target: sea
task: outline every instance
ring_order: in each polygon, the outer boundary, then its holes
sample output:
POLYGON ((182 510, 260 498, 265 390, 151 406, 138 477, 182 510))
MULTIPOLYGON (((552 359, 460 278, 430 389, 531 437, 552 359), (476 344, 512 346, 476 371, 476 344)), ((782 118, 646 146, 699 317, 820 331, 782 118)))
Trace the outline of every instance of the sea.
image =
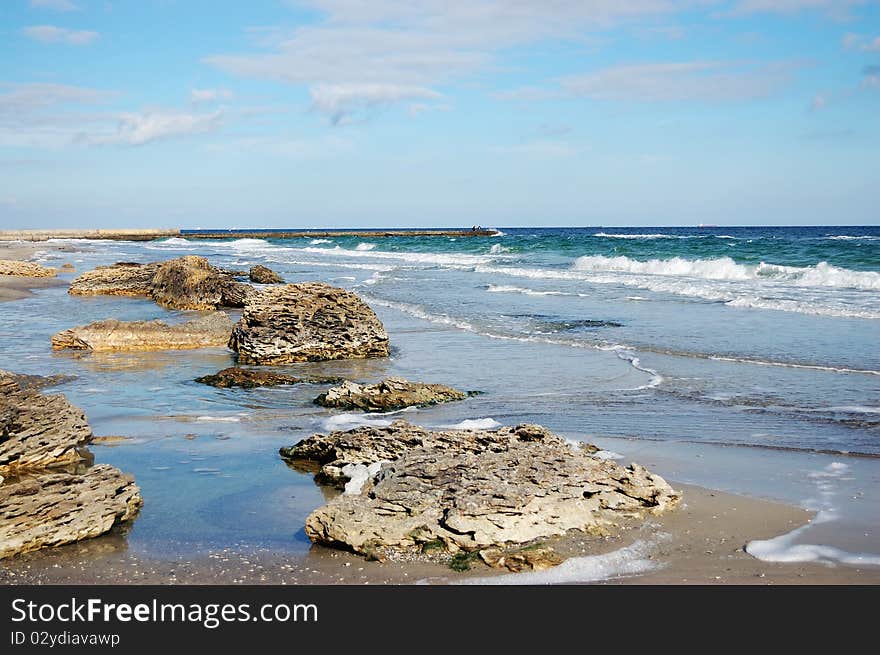
POLYGON ((597 443, 610 458, 643 463, 670 480, 803 506, 817 515, 804 529, 750 545, 753 556, 774 561, 819 561, 831 566, 879 566, 880 558, 880 227, 798 227, 502 228, 492 237, 338 237, 197 240, 191 233, 155 242, 62 241, 72 252, 43 251, 38 258, 47 265, 74 264, 78 272, 118 261, 156 261, 189 254, 204 255, 215 265, 240 269, 263 263, 291 282, 319 280, 357 292, 377 313, 389 332, 393 354, 385 359, 300 364, 277 368, 290 372, 373 381, 392 375, 482 392, 464 401, 381 416, 327 410, 312 403, 323 388, 313 385, 246 390, 214 389, 193 380, 235 363, 227 349, 127 354, 52 353, 48 339, 57 331, 101 319, 184 321, 194 313, 166 310, 145 299, 68 296, 64 287, 38 290, 33 297, 0 305, 0 342, 8 367, 24 373, 76 375, 76 379, 57 389, 85 411, 96 434, 131 437, 121 444, 92 446, 96 457, 135 475, 146 502, 126 541, 131 551, 153 557, 187 557, 226 548, 261 548, 303 557, 311 547, 302 530, 306 515, 326 499, 309 474, 286 467, 276 451, 310 434, 367 424, 384 425, 399 417, 425 426, 486 428, 523 422, 540 423, 570 439, 597 443))

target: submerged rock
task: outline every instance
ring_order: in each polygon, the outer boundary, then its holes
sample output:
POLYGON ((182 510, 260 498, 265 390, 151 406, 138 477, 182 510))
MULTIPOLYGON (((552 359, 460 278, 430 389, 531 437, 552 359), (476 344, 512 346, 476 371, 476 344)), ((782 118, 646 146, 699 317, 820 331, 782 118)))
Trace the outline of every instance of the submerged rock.
POLYGON ((112 319, 97 322, 63 331, 53 335, 51 342, 54 350, 69 349, 101 351, 148 351, 172 349, 190 349, 208 347, 220 347, 226 345, 233 323, 224 312, 216 312, 182 324, 170 325, 158 320, 125 322, 112 319))
POLYGON ((250 299, 229 340, 229 347, 236 352, 240 363, 259 364, 278 364, 295 362, 377 357, 383 357, 389 354, 387 333, 375 313, 354 293, 322 283, 310 282, 269 288, 250 299))
POLYGON ((219 307, 242 307, 256 290, 249 286, 238 282, 211 265, 205 258, 197 256, 186 256, 159 264, 150 284, 150 296, 161 306, 177 309, 207 310, 219 307))
POLYGON ((6 260, 0 259, 0 275, 31 277, 54 277, 57 272, 55 268, 48 268, 35 263, 15 260, 6 260))
POLYGON ((4 380, 10 380, 16 383, 23 389, 38 389, 55 386, 77 379, 77 376, 59 374, 47 376, 21 374, 0 369, 0 383, 4 380))
POLYGON ((267 267, 260 265, 254 265, 249 272, 249 278, 251 282, 262 284, 283 284, 284 280, 281 276, 267 267))
POLYGON ((154 275, 158 267, 157 263, 144 264, 129 262, 120 262, 110 266, 102 266, 86 272, 71 281, 68 291, 70 295, 90 296, 95 295, 143 296, 150 296, 150 287, 154 275))
POLYGON ((132 520, 143 502, 139 489, 132 477, 107 464, 99 464, 80 474, 61 472, 46 472, 13 480, 4 480, 0 486, 0 559, 45 547, 67 544, 106 533, 116 524, 132 520))
POLYGON ((628 467, 590 455, 586 449, 574 448, 541 426, 521 425, 492 431, 474 430, 431 431, 396 420, 389 428, 364 427, 345 432, 313 436, 280 453, 286 458, 317 462, 321 467, 316 479, 344 486, 347 491, 307 517, 305 532, 316 543, 347 548, 362 554, 419 552, 426 544, 441 543, 447 552, 481 552, 487 549, 503 549, 502 553, 488 552, 483 560, 509 569, 511 560, 524 568, 549 565, 550 554, 530 563, 528 554, 512 560, 508 548, 575 531, 590 533, 619 523, 623 519, 666 510, 678 503, 679 495, 660 477, 635 464, 628 467), (347 484, 365 468, 372 471, 357 489, 347 484))
POLYGON ((337 383, 340 378, 303 378, 261 370, 236 367, 229 367, 214 374, 200 377, 194 381, 217 387, 226 388, 234 387, 251 388, 267 386, 289 385, 301 383, 337 383))
POLYGON ((84 461, 87 455, 81 450, 90 440, 92 433, 83 412, 71 403, 62 395, 45 395, 30 387, 23 387, 12 377, 0 377, 0 475, 5 476, 19 470, 61 466, 84 461))
POLYGON ((356 409, 369 412, 377 412, 392 411, 412 406, 423 406, 464 399, 469 394, 444 385, 411 382, 402 378, 389 378, 374 384, 363 385, 346 380, 342 385, 330 389, 316 398, 315 403, 326 407, 344 409, 356 409))

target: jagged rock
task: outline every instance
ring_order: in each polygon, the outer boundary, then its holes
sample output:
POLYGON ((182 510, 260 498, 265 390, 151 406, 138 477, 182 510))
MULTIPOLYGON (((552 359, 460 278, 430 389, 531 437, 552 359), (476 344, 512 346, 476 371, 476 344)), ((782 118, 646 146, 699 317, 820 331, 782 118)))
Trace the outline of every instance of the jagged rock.
POLYGON ((251 388, 267 386, 288 385, 303 383, 333 383, 340 382, 339 378, 303 378, 261 370, 233 367, 221 370, 215 374, 199 377, 194 381, 217 387, 226 388, 234 387, 251 388))
POLYGON ((53 350, 70 349, 101 351, 148 351, 172 349, 188 349, 224 346, 228 340, 233 323, 224 312, 216 312, 182 324, 170 325, 158 320, 125 322, 112 319, 97 322, 63 331, 53 335, 51 342, 53 350))
POLYGON ((489 548, 479 551, 479 557, 491 568, 506 569, 513 572, 534 571, 540 571, 548 569, 561 563, 565 560, 551 547, 540 545, 508 550, 497 548, 489 548))
POLYGON ((402 378, 389 378, 376 384, 364 385, 346 380, 342 385, 330 389, 316 398, 315 403, 327 407, 343 409, 356 409, 369 412, 377 412, 392 411, 411 406, 422 406, 458 400, 466 398, 468 394, 441 384, 430 384, 408 381, 402 378))
POLYGON ((186 256, 159 264, 150 284, 150 296, 161 306, 178 309, 208 310, 223 306, 228 307, 243 307, 247 301, 256 291, 248 285, 237 282, 210 265, 205 258, 197 256, 186 256))
POLYGON ((5 480, 0 486, 0 559, 45 547, 62 545, 103 534, 110 530, 115 524, 131 520, 143 502, 139 490, 132 477, 107 464, 99 464, 81 474, 63 473, 44 473, 15 480, 5 480))
POLYGON ((72 295, 88 296, 95 295, 143 296, 149 296, 152 279, 158 267, 157 263, 144 264, 129 262, 120 262, 110 266, 102 266, 86 272, 71 281, 68 293, 72 295))
POLYGON ((283 284, 284 282, 283 278, 278 274, 265 266, 260 265, 256 265, 250 268, 249 275, 250 281, 261 284, 283 284))
POLYGON ((267 288, 251 299, 233 330, 228 346, 236 352, 240 363, 259 364, 278 364, 295 362, 376 357, 388 356, 388 335, 375 313, 354 293, 318 282, 309 282, 267 288))
POLYGON ((197 256, 186 256, 162 262, 143 264, 128 262, 120 262, 111 266, 98 267, 75 278, 70 284, 69 293, 73 295, 103 295, 146 296, 165 307, 179 309, 210 310, 220 307, 243 307, 256 290, 250 285, 236 281, 231 273, 210 265, 205 258, 197 256))
POLYGON ((32 277, 54 277, 57 272, 55 268, 48 268, 35 263, 15 260, 6 260, 0 259, 0 275, 32 277))
POLYGON ((87 460, 87 454, 80 450, 91 438, 92 432, 82 411, 71 403, 62 395, 45 395, 32 388, 23 388, 11 377, 0 377, 0 475, 7 475, 18 470, 60 466, 87 460))
POLYGON ((575 448, 541 426, 523 425, 491 431, 473 430, 430 431, 396 420, 389 428, 364 427, 345 432, 313 436, 288 449, 282 449, 283 457, 312 460, 322 465, 316 479, 345 485, 345 492, 307 517, 305 532, 315 543, 348 548, 363 554, 379 552, 418 552, 424 544, 441 541, 448 552, 474 552, 489 548, 507 548, 566 533, 571 530, 589 532, 615 525, 622 519, 666 510, 678 503, 679 495, 660 477, 635 464, 625 468, 612 461, 591 456, 585 449, 575 448))

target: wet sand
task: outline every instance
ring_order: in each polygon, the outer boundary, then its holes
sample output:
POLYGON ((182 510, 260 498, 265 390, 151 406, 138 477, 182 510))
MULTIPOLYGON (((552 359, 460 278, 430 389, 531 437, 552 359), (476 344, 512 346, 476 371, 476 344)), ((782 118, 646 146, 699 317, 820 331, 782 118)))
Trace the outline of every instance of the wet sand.
MULTIPOLYGON (((372 562, 347 552, 314 546, 305 557, 263 550, 225 549, 174 559, 150 558, 128 550, 124 533, 116 531, 108 535, 70 545, 16 556, 0 563, 0 584, 416 584, 455 584, 503 574, 479 564, 469 572, 457 573, 441 563, 402 561, 372 562)), ((571 579, 571 583, 587 582, 612 584, 880 584, 880 569, 807 564, 763 563, 744 552, 743 547, 750 540, 777 536, 806 523, 811 518, 808 511, 787 505, 723 493, 687 485, 673 485, 684 491, 684 504, 676 510, 611 538, 571 538, 566 541, 569 551, 578 556, 605 555, 639 541, 651 544, 645 555, 656 567, 651 571, 636 575, 613 575, 604 579, 571 579)), ((517 581, 508 575, 500 581, 510 583, 517 581)))
MULTIPOLYGON (((8 301, 33 296, 32 290, 57 286, 67 286, 67 281, 56 277, 44 278, 0 275, 0 302, 8 301)), ((54 251, 61 252, 75 252, 75 249, 68 245, 42 243, 14 242, 0 242, 0 259, 23 261, 31 261, 38 252, 54 251)))

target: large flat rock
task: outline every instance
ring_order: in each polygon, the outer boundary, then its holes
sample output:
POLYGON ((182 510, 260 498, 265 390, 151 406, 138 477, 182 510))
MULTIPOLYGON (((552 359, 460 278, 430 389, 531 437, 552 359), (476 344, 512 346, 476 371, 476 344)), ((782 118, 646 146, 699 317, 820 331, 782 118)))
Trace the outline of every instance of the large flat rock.
POLYGON ((0 259, 0 275, 31 277, 54 277, 57 272, 55 268, 48 268, 35 263, 15 260, 10 260, 0 259))
POLYGON ((54 350, 66 349, 100 351, 137 351, 176 350, 226 346, 233 324, 229 317, 223 312, 214 312, 207 315, 182 324, 172 325, 157 320, 126 322, 113 319, 100 321, 66 330, 53 335, 51 342, 54 350))
POLYGON ((423 406, 464 399, 468 394, 445 385, 413 382, 397 377, 386 379, 374 384, 363 385, 349 380, 340 385, 333 387, 316 398, 315 402, 325 407, 372 412, 380 412, 393 411, 412 406, 423 406))
MULTIPOLYGON (((461 430, 431 431, 396 420, 389 428, 367 427, 311 437, 280 453, 286 458, 320 464, 318 480, 344 486, 345 492, 307 517, 305 532, 316 543, 347 548, 366 555, 420 552, 426 544, 440 544, 449 553, 514 547, 574 531, 587 532, 612 530, 620 521, 666 510, 676 505, 680 496, 661 478, 635 463, 627 467, 592 455, 590 448, 574 447, 541 426, 522 425, 491 430, 461 430)), ((483 561, 502 561, 495 551, 489 550, 483 561)))

